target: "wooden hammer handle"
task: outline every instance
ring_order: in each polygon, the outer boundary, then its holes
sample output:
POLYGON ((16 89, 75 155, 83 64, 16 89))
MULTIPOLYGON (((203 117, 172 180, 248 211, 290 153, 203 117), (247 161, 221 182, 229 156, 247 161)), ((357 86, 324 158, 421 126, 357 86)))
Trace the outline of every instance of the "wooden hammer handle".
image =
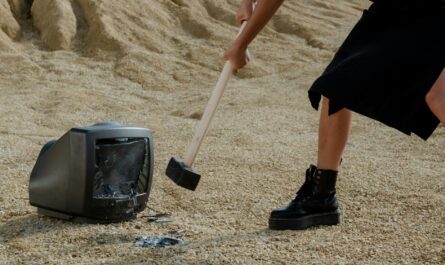
MULTIPOLYGON (((191 167, 203 140, 207 132, 210 123, 216 111, 217 106, 220 100, 228 82, 233 73, 233 68, 230 62, 226 60, 226 62, 208 102, 202 117, 198 124, 192 141, 188 147, 184 159, 184 165, 191 167)), ((248 22, 244 21, 240 28, 237 36, 239 36, 244 29, 247 23, 248 22)))

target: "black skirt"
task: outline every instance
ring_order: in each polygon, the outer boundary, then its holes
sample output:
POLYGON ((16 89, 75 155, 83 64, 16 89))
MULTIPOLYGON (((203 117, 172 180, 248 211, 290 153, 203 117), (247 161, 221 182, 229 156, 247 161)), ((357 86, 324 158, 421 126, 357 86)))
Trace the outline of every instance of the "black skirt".
POLYGON ((312 106, 317 110, 322 95, 329 99, 329 115, 346 108, 379 121, 400 131, 407 134, 413 133, 426 140, 433 132, 440 122, 437 118, 429 109, 425 101, 425 96, 431 88, 445 67, 445 0, 374 0, 373 4, 363 14, 324 72, 314 83, 309 91, 309 96, 312 106))

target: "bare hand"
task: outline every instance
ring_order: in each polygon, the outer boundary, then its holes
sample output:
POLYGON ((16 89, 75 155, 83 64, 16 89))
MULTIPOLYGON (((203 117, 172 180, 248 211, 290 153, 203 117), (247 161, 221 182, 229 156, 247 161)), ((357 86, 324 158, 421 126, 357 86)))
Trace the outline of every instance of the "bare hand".
POLYGON ((253 10, 253 2, 254 4, 255 0, 243 0, 236 15, 236 21, 239 27, 244 21, 245 21, 249 20, 252 14, 253 10))
POLYGON ((248 55, 247 49, 239 47, 239 46, 235 44, 231 44, 233 45, 225 52, 224 57, 226 60, 230 61, 231 64, 235 73, 240 69, 244 67, 250 60, 249 53, 248 55))

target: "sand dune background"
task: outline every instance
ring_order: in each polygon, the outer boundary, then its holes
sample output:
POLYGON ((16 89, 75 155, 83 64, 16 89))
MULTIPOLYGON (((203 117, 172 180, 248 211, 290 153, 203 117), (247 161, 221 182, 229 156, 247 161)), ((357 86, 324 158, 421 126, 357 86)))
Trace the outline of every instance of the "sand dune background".
POLYGON ((340 174, 338 192, 344 219, 341 225, 295 232, 277 232, 266 229, 270 209, 286 205, 303 181, 305 168, 315 161, 318 113, 311 108, 307 98, 307 88, 321 72, 369 2, 364 0, 287 0, 272 21, 250 47, 254 60, 231 81, 195 163, 195 167, 204 177, 195 193, 176 187, 163 173, 170 157, 183 154, 223 64, 222 54, 238 32, 233 19, 240 0, 143 0, 0 0, 0 264, 384 264, 445 264, 445 178, 445 130, 441 126, 426 143, 416 137, 409 137, 366 118, 356 115, 340 174), (106 120, 112 120, 153 129, 155 148, 155 175, 148 209, 139 216, 160 212, 172 213, 172 223, 154 224, 141 217, 132 222, 106 225, 81 225, 39 216, 27 201, 29 175, 41 146, 49 140, 57 138, 72 127, 83 126, 106 120), (137 236, 165 234, 183 228, 182 237, 188 245, 164 249, 146 249, 135 247, 134 240, 137 236))

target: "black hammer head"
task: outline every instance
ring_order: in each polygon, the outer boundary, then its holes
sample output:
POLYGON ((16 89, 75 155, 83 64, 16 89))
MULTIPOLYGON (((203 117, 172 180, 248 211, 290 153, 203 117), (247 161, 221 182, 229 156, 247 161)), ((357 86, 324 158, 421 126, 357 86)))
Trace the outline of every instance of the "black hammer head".
POLYGON ((184 188, 191 190, 195 190, 200 180, 201 176, 190 167, 186 166, 183 161, 172 157, 170 160, 166 170, 166 175, 171 179, 178 185, 184 188))

